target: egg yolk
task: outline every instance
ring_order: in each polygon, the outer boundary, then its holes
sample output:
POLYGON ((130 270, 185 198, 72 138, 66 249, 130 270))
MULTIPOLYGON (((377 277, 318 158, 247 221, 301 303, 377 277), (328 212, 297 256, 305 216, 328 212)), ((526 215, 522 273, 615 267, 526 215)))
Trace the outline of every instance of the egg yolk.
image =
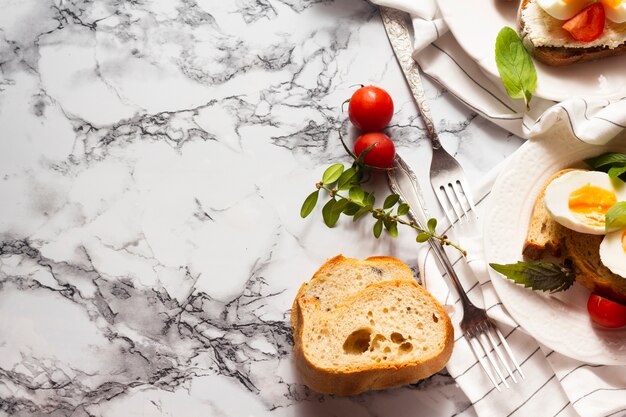
POLYGON ((572 212, 581 220, 586 223, 600 226, 604 224, 606 212, 618 201, 614 192, 595 186, 588 184, 570 194, 568 203, 569 209, 572 212))
POLYGON ((602 3, 606 6, 612 8, 617 8, 622 2, 622 0, 601 0, 601 4, 602 3))
POLYGON ((621 241, 622 247, 625 253, 626 253, 626 230, 624 230, 621 237, 621 241))

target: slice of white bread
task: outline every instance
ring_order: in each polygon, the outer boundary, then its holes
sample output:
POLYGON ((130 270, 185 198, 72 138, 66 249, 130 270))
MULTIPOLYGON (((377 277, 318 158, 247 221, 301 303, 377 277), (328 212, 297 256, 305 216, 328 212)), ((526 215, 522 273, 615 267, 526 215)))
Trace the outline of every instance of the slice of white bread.
POLYGON ((449 317, 441 305, 424 289, 415 282, 411 270, 399 260, 387 257, 368 258, 364 261, 346 258, 340 255, 328 261, 299 292, 292 309, 292 326, 294 338, 294 356, 297 369, 305 384, 317 392, 345 396, 407 384, 432 375, 443 368, 451 355, 453 344, 453 330, 449 317))
POLYGON ((600 244, 604 236, 600 235, 589 235, 573 231, 557 223, 550 215, 544 206, 544 196, 545 190, 551 181, 572 170, 573 169, 565 169, 554 174, 546 183, 536 199, 525 243, 523 249, 523 254, 533 260, 538 260, 547 256, 562 257, 571 260, 574 268, 577 273, 576 280, 591 291, 603 296, 621 303, 626 303, 626 279, 613 273, 601 263, 599 251, 600 244))
POLYGON ((520 29, 520 36, 524 45, 534 58, 548 65, 555 66, 560 66, 600 59, 626 53, 626 23, 618 24, 606 19, 604 33, 596 40, 588 43, 576 41, 562 26, 565 22, 552 17, 539 6, 536 0, 522 0, 518 15, 518 21, 520 29))

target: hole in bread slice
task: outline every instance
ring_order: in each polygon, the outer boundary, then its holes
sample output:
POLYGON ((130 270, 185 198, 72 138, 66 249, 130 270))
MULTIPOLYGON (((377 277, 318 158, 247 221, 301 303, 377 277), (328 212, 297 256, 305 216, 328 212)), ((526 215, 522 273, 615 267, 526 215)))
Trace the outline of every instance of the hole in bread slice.
POLYGON ((370 342, 372 330, 368 328, 362 328, 352 332, 346 339, 343 345, 343 349, 346 354, 361 354, 367 351, 370 347, 370 342))

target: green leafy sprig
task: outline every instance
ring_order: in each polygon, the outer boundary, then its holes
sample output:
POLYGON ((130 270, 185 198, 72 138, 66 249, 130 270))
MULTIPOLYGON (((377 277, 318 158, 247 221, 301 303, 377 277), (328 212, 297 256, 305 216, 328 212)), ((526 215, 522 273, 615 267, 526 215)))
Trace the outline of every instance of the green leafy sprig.
POLYGON ((391 194, 386 197, 381 207, 375 207, 376 199, 374 193, 365 191, 361 186, 363 167, 358 157, 352 167, 346 169, 342 163, 333 164, 325 170, 321 180, 316 185, 316 189, 305 200, 301 208, 300 215, 304 218, 308 216, 316 206, 322 191, 326 193, 329 199, 322 208, 322 214, 324 222, 328 227, 334 227, 342 214, 349 217, 356 221, 368 213, 376 220, 373 226, 373 233, 376 238, 380 237, 384 228, 391 237, 398 237, 398 224, 407 226, 417 231, 416 241, 421 243, 431 238, 440 240, 442 244, 454 247, 465 255, 465 251, 456 244, 450 241, 446 235, 440 235, 436 233, 437 220, 433 217, 428 221, 426 230, 422 228, 413 221, 405 217, 410 209, 409 205, 401 201, 399 194, 391 194))
MULTIPOLYGON (((584 160, 587 165, 594 170, 608 173, 609 177, 613 180, 622 181, 626 181, 626 155, 621 153, 613 152, 608 152, 598 156, 584 160)), ((612 206, 607 212, 605 218, 605 226, 607 231, 614 229, 626 228, 626 202, 622 201, 612 206)))
POLYGON ((518 262, 515 264, 500 264, 490 263, 491 267, 511 280, 533 290, 548 291, 552 293, 563 291, 571 287, 575 281, 576 274, 571 263, 566 260, 562 265, 550 262, 537 261, 533 262, 518 262))
POLYGON ((509 96, 518 99, 524 99, 527 109, 530 109, 530 102, 537 83, 537 73, 532 59, 515 30, 509 27, 504 27, 499 32, 496 40, 495 49, 495 58, 497 67, 503 84, 509 96))

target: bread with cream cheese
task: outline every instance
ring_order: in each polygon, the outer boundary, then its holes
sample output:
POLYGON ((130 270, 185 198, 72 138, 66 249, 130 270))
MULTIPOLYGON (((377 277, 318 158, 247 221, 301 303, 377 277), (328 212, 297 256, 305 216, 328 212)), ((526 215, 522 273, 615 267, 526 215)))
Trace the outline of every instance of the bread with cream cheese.
POLYGON ((562 26, 565 22, 554 18, 542 9, 536 0, 522 0, 518 15, 520 34, 523 44, 535 59, 548 65, 555 66, 560 66, 600 59, 626 53, 626 23, 616 23, 606 19, 604 33, 597 39, 591 42, 584 42, 576 41, 562 26))

